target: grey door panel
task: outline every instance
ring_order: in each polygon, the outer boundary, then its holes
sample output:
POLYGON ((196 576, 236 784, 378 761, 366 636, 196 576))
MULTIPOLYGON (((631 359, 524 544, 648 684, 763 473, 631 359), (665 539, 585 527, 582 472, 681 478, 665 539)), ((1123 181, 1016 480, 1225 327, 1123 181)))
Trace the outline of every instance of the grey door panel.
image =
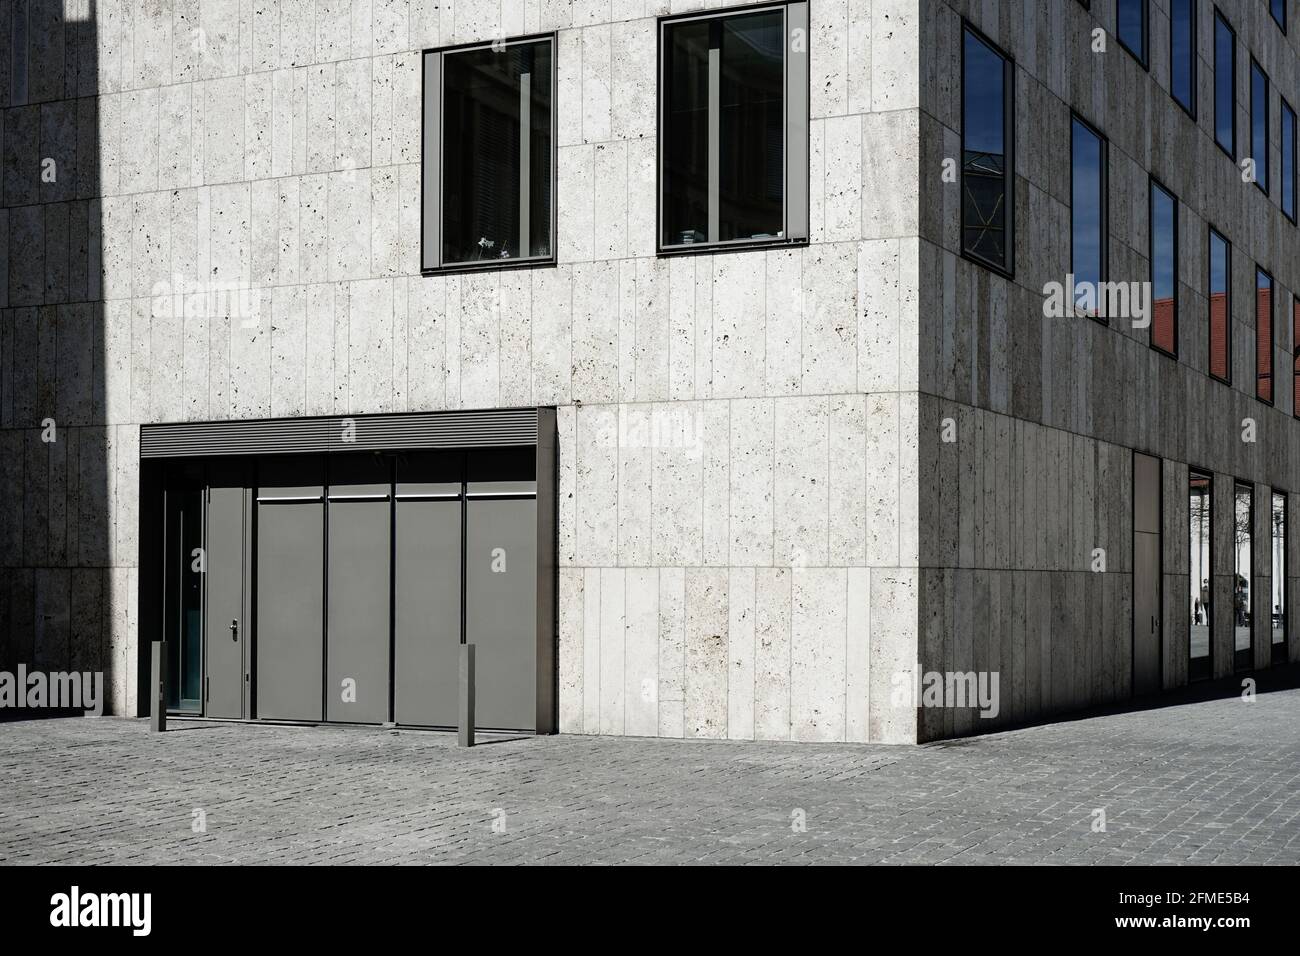
POLYGON ((366 455, 332 457, 329 462, 329 497, 387 495, 390 490, 390 464, 388 460, 366 455))
POLYGON ((1160 525, 1160 497, 1161 463, 1160 459, 1142 454, 1135 454, 1133 482, 1134 486, 1134 531, 1159 534, 1161 530, 1160 525))
POLYGON ((1160 535, 1138 532, 1135 536, 1134 578, 1135 584, 1134 621, 1133 685, 1135 694, 1151 693, 1160 690, 1160 639, 1161 635, 1159 597, 1160 535))
POLYGON ((324 573, 323 504, 317 501, 258 505, 257 556, 256 713, 261 718, 315 721, 321 720, 324 573))
POLYGON ((245 493, 243 487, 214 487, 209 490, 207 506, 207 537, 204 558, 206 593, 205 628, 205 670, 207 685, 204 712, 207 717, 239 719, 243 717, 244 649, 247 638, 243 610, 243 593, 245 577, 245 493))
POLYGON ((398 723, 434 726, 455 726, 457 721, 458 674, 461 616, 461 503, 460 499, 396 501, 395 648, 395 719, 398 723))
POLYGON ((1160 484, 1161 460, 1142 454, 1135 454, 1133 465, 1133 512, 1134 516, 1133 555, 1133 663, 1132 692, 1137 695, 1157 692, 1161 686, 1161 637, 1162 633, 1161 584, 1160 484))
MULTIPOLYGON (((326 687, 326 718, 331 721, 358 723, 382 723, 388 719, 390 576, 390 501, 378 500, 329 502, 328 568, 328 679, 326 687)), ((351 488, 351 494, 385 494, 387 485, 351 488)))
POLYGON ((476 697, 477 723, 484 728, 534 730, 536 724, 537 570, 536 547, 536 500, 529 498, 508 499, 470 499, 466 505, 466 641, 476 644, 476 697))

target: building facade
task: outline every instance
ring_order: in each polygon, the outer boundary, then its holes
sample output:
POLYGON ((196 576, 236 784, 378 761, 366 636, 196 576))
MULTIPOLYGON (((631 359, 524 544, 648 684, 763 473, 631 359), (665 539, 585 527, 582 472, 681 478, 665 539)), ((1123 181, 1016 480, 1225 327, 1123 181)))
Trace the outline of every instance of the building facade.
POLYGON ((907 742, 978 732, 1300 659, 1286 600, 1300 553, 1288 525, 1300 486, 1295 391, 1295 114, 1300 68, 1287 2, 847 0, 721 4, 699 0, 252 0, 26 3, 0 21, 4 169, 0 233, 0 665, 106 671, 113 713, 146 712, 149 642, 169 642, 171 709, 213 718, 451 725, 457 645, 475 643, 486 726, 590 734, 907 742), (994 707, 927 698, 930 675, 968 674, 998 692, 994 707))

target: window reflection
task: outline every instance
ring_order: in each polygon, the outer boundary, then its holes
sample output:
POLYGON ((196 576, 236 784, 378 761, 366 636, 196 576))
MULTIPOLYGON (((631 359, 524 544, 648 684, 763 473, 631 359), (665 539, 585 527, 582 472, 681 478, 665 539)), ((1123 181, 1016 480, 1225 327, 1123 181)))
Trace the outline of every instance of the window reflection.
POLYGON ((1293 220, 1296 218, 1296 115, 1284 99, 1281 104, 1280 154, 1281 158, 1281 206, 1284 213, 1293 220))
POLYGON ((1214 46, 1214 115, 1215 136, 1217 143, 1231 155, 1235 156, 1235 33, 1216 10, 1214 46))
POLYGON ((1072 123, 1072 171, 1071 224, 1072 253, 1071 270, 1075 285, 1074 291, 1076 308, 1094 318, 1103 312, 1104 306, 1100 285, 1104 279, 1104 269, 1106 214, 1104 177, 1105 145, 1101 137, 1076 117, 1072 123))
POLYGON ((1293 346, 1293 404, 1294 414, 1300 418, 1300 298, 1293 297, 1293 336, 1292 340, 1293 346))
POLYGON ((779 11, 730 18, 721 21, 720 107, 719 240, 780 238, 783 229, 784 135, 783 16, 779 11))
POLYGON ((1269 186, 1268 102, 1269 84, 1267 76, 1257 64, 1252 61, 1251 76, 1251 156, 1254 163, 1255 183, 1263 191, 1268 192, 1269 186))
POLYGON ((663 246, 675 246, 700 243, 784 238, 785 232, 785 13, 780 9, 673 23, 664 30, 665 124, 664 151, 663 246))
POLYGON ((1124 46, 1145 64, 1147 57, 1146 50, 1147 0, 1117 0, 1118 37, 1124 46))
POLYGON ((180 485, 167 491, 167 519, 166 524, 168 569, 164 611, 167 621, 165 638, 169 645, 167 691, 168 710, 198 713, 201 707, 203 609, 203 574, 201 565, 196 556, 201 555, 203 544, 203 497, 201 489, 187 485, 180 485))
POLYGON ((1009 270, 1010 185, 1008 87, 1009 61, 973 32, 967 30, 964 39, 962 208, 963 250, 997 267, 1009 270))
POLYGON ((442 263, 449 264, 550 256, 551 228, 551 41, 537 41, 446 53, 443 68, 442 263))
POLYGON ((707 242, 709 222, 709 69, 711 21, 677 23, 666 32, 666 50, 667 102, 665 112, 665 195, 664 199, 665 245, 707 242))
POLYGON ((1171 354, 1176 352, 1177 314, 1176 286, 1177 282, 1176 241, 1177 227, 1176 201, 1172 194, 1152 181, 1150 198, 1152 301, 1151 344, 1157 348, 1171 354))
POLYGON ((1273 378, 1272 374, 1273 352, 1272 320, 1273 304, 1273 277, 1262 269, 1257 269, 1256 320, 1256 363, 1257 397, 1262 400, 1271 403, 1273 399, 1273 378))
POLYGON ((1233 627, 1237 669, 1249 667, 1251 663, 1252 607, 1251 598, 1252 582, 1253 534, 1252 487, 1248 484, 1239 481, 1235 484, 1234 531, 1233 627))
POLYGON ((1210 314, 1209 331, 1211 375, 1225 382, 1230 381, 1230 352, 1231 342, 1230 331, 1231 301, 1229 277, 1231 245, 1218 232, 1211 230, 1209 236, 1209 283, 1210 291, 1209 304, 1210 314))
POLYGON ((1190 112, 1195 113, 1196 105, 1195 79, 1196 75, 1196 0, 1171 0, 1170 14, 1171 22, 1171 91, 1176 100, 1190 112))
POLYGON ((1192 661, 1203 661, 1208 665, 1211 649, 1210 636, 1212 632, 1211 601, 1212 590, 1211 551, 1211 478, 1207 475, 1191 472, 1189 510, 1190 518, 1190 618, 1189 653, 1192 661))

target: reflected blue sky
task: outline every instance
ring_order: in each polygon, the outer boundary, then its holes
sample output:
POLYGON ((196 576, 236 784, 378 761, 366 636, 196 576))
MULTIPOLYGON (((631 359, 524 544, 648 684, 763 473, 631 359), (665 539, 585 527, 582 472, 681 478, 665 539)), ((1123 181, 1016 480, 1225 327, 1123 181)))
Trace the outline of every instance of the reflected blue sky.
POLYGON ((1228 285, 1227 273, 1228 269, 1228 247, 1226 241, 1220 235, 1212 232, 1210 236, 1210 291, 1212 295, 1226 293, 1228 285))
POLYGON ((1088 291, 1078 289, 1080 285, 1094 285, 1102 280, 1103 178, 1104 151, 1101 138, 1084 124, 1075 118, 1072 122, 1072 256, 1071 271, 1075 278, 1075 294, 1076 304, 1088 291))
POLYGON ((1003 60, 999 55, 977 37, 968 32, 965 37, 965 75, 964 79, 965 137, 964 147, 966 151, 984 152, 998 154, 1004 153, 1004 120, 1005 98, 1003 60))
POLYGON ((1234 148, 1234 107, 1235 37, 1225 21, 1216 13, 1215 27, 1214 82, 1215 113, 1214 118, 1216 140, 1224 148, 1231 152, 1234 148))
POLYGON ((1176 237, 1176 206, 1174 198, 1162 188, 1152 184, 1152 245, 1153 261, 1152 266, 1153 298, 1157 300, 1174 298, 1176 277, 1175 245, 1176 237))
POLYGON ((1118 36, 1126 46, 1141 58, 1145 58, 1145 50, 1144 33, 1146 24, 1145 7, 1149 0, 1117 0, 1118 28, 1118 36))
POLYGON ((1173 96, 1190 111, 1195 111, 1195 0, 1171 0, 1171 83, 1173 96))
POLYGON ((1268 133, 1268 78, 1257 64, 1252 63, 1251 76, 1251 154, 1255 162, 1256 183, 1267 192, 1269 184, 1268 180, 1269 168, 1268 133))
POLYGON ((1284 102, 1281 106, 1281 137, 1280 141, 1281 157, 1281 201, 1283 212, 1294 218, 1296 214, 1295 201, 1295 137, 1296 115, 1284 102))

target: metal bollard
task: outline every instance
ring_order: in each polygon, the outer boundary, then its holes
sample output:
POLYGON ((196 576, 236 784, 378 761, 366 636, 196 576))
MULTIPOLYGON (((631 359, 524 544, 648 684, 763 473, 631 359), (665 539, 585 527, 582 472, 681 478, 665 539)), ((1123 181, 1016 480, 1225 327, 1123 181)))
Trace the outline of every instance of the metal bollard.
POLYGON ((475 745, 475 682, 474 677, 475 645, 467 643, 460 646, 459 669, 459 708, 458 745, 462 747, 471 747, 475 745))
POLYGON ((166 707, 165 676, 167 672, 167 642, 155 641, 152 645, 151 682, 153 690, 150 723, 150 732, 162 732, 166 730, 166 707))

